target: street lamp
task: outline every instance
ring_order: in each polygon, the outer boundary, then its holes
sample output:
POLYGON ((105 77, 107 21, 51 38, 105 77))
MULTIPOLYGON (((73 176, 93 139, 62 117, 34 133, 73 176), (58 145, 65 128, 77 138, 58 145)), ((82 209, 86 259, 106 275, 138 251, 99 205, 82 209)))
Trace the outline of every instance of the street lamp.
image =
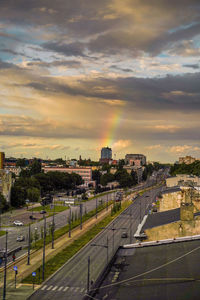
POLYGON ((114 248, 115 250, 114 243, 114 234, 116 230, 127 229, 125 228, 114 228, 114 221, 112 224, 112 228, 105 227, 101 227, 101 229, 110 230, 113 232, 112 238, 112 242, 113 254, 114 256, 114 248))
POLYGON ((98 244, 94 243, 90 244, 90 246, 94 246, 106 248, 107 250, 107 263, 108 265, 109 251, 108 241, 108 237, 107 235, 106 244, 107 245, 98 244))

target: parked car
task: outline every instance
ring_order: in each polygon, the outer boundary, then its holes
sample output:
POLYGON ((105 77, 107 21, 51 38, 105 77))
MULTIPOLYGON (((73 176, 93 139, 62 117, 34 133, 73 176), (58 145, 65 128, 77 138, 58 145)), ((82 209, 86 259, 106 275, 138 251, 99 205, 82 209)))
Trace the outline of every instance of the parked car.
POLYGON ((23 235, 19 235, 16 240, 16 241, 21 242, 25 240, 25 237, 23 235))
POLYGON ((45 214, 47 212, 45 210, 41 210, 40 213, 41 214, 45 214))
POLYGON ((122 238, 127 238, 128 236, 127 232, 122 232, 121 237, 122 238))
POLYGON ((36 220, 37 219, 33 216, 31 215, 28 217, 32 220, 36 220))
POLYGON ((23 222, 16 220, 13 222, 14 225, 19 226, 23 226, 24 225, 23 222))

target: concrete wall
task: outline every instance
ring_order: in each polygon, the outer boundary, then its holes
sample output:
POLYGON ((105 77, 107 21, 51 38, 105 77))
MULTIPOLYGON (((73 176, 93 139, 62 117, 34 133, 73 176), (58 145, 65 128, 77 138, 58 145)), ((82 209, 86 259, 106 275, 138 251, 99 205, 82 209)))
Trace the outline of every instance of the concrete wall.
POLYGON ((182 195, 181 191, 177 191, 179 192, 167 193, 169 194, 163 194, 161 199, 160 200, 160 207, 159 211, 161 212, 162 211, 170 210, 172 209, 179 208, 181 203, 182 195))
POLYGON ((168 224, 162 226, 154 227, 155 228, 145 230, 145 232, 148 238, 148 239, 144 241, 153 241, 171 238, 175 238, 179 237, 195 235, 200 234, 200 217, 198 216, 192 221, 180 221, 168 224))

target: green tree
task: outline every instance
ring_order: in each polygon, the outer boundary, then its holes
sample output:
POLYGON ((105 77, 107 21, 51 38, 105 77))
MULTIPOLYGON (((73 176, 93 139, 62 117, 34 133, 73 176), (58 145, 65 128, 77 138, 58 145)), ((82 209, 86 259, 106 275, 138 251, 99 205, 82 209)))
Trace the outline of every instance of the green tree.
POLYGON ((30 174, 33 175, 40 173, 41 173, 41 161, 37 159, 34 159, 32 163, 29 168, 30 170, 30 174))
POLYGON ((95 170, 93 171, 92 172, 92 180, 95 180, 98 185, 100 182, 101 174, 99 170, 95 170))
POLYGON ((20 186, 14 185, 11 189, 11 205, 14 207, 19 207, 24 205, 25 203, 26 198, 27 194, 25 189, 20 186))
POLYGON ((19 158, 18 160, 17 158, 16 165, 18 167, 23 167, 21 168, 26 167, 27 163, 26 165, 26 160, 24 157, 23 159, 19 158))
POLYGON ((115 180, 115 176, 114 175, 110 173, 105 173, 107 174, 102 175, 100 179, 100 181, 101 185, 105 186, 110 182, 114 181, 115 180))
POLYGON ((40 197, 40 190, 38 188, 32 187, 33 188, 28 188, 27 191, 27 198, 32 202, 38 202, 38 201, 40 197))
POLYGON ((4 212, 8 210, 9 209, 9 205, 6 200, 2 193, 0 193, 0 212, 4 212))

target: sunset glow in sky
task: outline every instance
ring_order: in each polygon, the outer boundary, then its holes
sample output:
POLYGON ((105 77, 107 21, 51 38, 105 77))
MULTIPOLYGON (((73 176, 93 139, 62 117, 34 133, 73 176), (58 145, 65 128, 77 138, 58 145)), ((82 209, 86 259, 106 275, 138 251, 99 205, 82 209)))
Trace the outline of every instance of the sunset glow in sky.
POLYGON ((0 151, 4 151, 7 156, 52 158, 63 157, 78 158, 80 154, 84 158, 99 159, 101 146, 111 146, 117 158, 123 158, 126 153, 144 153, 149 160, 158 160, 162 162, 173 162, 180 156, 188 154, 200 158, 200 9, 200 0, 74 0, 0 0, 0 151))

